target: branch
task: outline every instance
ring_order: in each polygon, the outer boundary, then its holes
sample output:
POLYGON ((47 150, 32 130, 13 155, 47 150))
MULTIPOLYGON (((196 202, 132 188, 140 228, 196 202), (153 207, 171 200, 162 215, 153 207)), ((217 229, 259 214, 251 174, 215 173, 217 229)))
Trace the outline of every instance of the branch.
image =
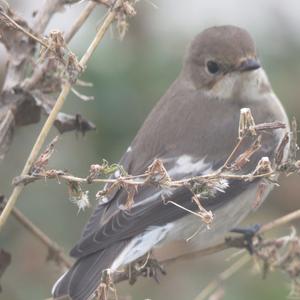
MULTIPOLYGON (((296 230, 292 227, 290 235, 269 240, 265 240, 260 236, 254 241, 252 257, 256 264, 260 269, 263 279, 265 278, 270 271, 277 269, 283 272, 291 281, 291 289, 289 297, 295 298, 299 299, 300 293, 299 271, 300 265, 299 259, 300 245, 300 238, 296 234, 296 230)), ((203 300, 210 296, 209 300, 222 291, 221 295, 224 295, 224 291, 221 286, 224 281, 236 273, 250 260, 250 256, 244 255, 225 271, 220 274, 217 279, 210 282, 201 292, 195 300, 203 300)))
MULTIPOLYGON (((52 240, 40 229, 35 225, 20 211, 14 207, 12 211, 12 214, 17 221, 44 245, 45 245, 48 250, 48 255, 47 260, 51 260, 55 261, 58 265, 62 265, 66 268, 70 268, 72 265, 70 258, 66 255, 65 255, 63 250, 56 242, 52 240)), ((5 197, 2 195, 0 195, 0 214, 6 203, 5 197)), ((0 278, 1 276, 1 266, 0 268, 0 278)))
MULTIPOLYGON (((264 263, 267 258, 271 258, 270 252, 279 251, 283 248, 286 249, 291 243, 291 247, 287 254, 283 253, 280 257, 276 257, 277 261, 272 261, 273 266, 280 269, 282 268, 286 271, 291 270, 289 276, 292 278, 297 275, 286 265, 287 261, 292 265, 292 259, 296 259, 300 249, 293 247, 294 243, 296 243, 296 247, 300 246, 299 238, 295 237, 294 231, 290 236, 280 238, 273 240, 264 240, 260 237, 260 234, 265 233, 277 227, 285 225, 297 219, 300 219, 300 209, 277 219, 266 224, 261 227, 260 231, 255 235, 259 237, 254 243, 254 256, 264 263)), ((171 259, 164 260, 156 263, 161 267, 163 265, 168 265, 178 261, 197 258, 213 254, 231 248, 237 248, 233 245, 243 245, 244 241, 244 237, 233 237, 229 238, 226 238, 225 241, 214 246, 203 249, 198 251, 186 253, 171 259)), ((204 300, 216 290, 219 292, 220 283, 230 278, 251 260, 251 255, 244 255, 234 263, 227 269, 220 274, 217 279, 211 281, 201 292, 197 297, 196 300, 204 300)), ((123 271, 121 271, 111 274, 113 285, 124 281, 130 280, 133 284, 139 276, 145 276, 148 267, 147 262, 143 261, 134 262, 129 268, 127 268, 123 271), (142 264, 145 268, 141 267, 142 264)), ((295 264, 294 268, 298 268, 295 264)))
MULTIPOLYGON (((49 50, 48 43, 52 40, 39 38, 54 13, 62 9, 66 1, 56 0, 52 1, 47 1, 38 13, 32 28, 29 27, 26 21, 10 9, 8 5, 0 4, 0 41, 4 44, 10 55, 7 64, 6 77, 0 97, 0 159, 3 159, 12 139, 15 126, 22 126, 38 122, 42 111, 49 114, 53 106, 54 99, 46 95, 50 92, 57 94, 61 87, 61 83, 62 77, 58 79, 56 75, 46 76, 44 74, 59 74, 62 70, 57 70, 59 66, 59 58, 51 46, 49 50), (52 53, 52 58, 47 59, 43 62, 34 65, 33 72, 28 78, 28 66, 33 64, 38 52, 36 42, 43 44, 42 48, 52 53), (5 117, 7 113, 13 118, 9 120, 5 117)), ((61 133, 72 130, 82 131, 83 135, 87 131, 95 128, 94 124, 86 120, 79 115, 71 116, 60 113, 56 120, 55 125, 61 133)), ((76 21, 74 25, 71 29, 73 36, 79 28, 76 21)), ((81 19, 82 25, 87 16, 81 19)), ((86 10, 84 10, 81 15, 86 14, 86 10)), ((72 1, 67 1, 70 5, 72 1)))
MULTIPOLYGON (((46 168, 49 159, 53 152, 48 153, 49 147, 54 147, 54 142, 52 142, 39 158, 33 165, 29 174, 19 176, 13 179, 13 184, 16 186, 28 184, 37 180, 48 179, 65 180, 69 187, 70 196, 73 202, 77 203, 80 209, 83 209, 89 205, 87 193, 82 190, 81 184, 104 183, 112 184, 105 189, 100 191, 96 194, 96 198, 101 198, 110 194, 120 188, 124 188, 128 195, 125 207, 130 208, 134 202, 134 196, 139 186, 150 185, 158 186, 162 189, 172 189, 182 187, 188 188, 193 194, 193 200, 200 210, 198 212, 188 211, 200 217, 202 221, 208 224, 212 222, 213 216, 211 212, 202 207, 201 202, 201 198, 214 195, 219 190, 225 191, 227 187, 226 180, 231 180, 252 181, 259 178, 271 179, 278 173, 277 169, 273 170, 270 162, 267 157, 263 157, 258 163, 255 169, 246 174, 241 173, 243 167, 249 162, 252 155, 261 148, 261 136, 256 137, 256 133, 260 130, 273 130, 281 128, 286 128, 284 124, 277 122, 254 125, 254 122, 247 130, 244 128, 244 135, 241 137, 226 161, 219 169, 209 174, 187 178, 180 180, 172 180, 165 168, 161 160, 155 159, 143 174, 133 176, 126 173, 120 165, 114 164, 110 166, 105 160, 100 164, 91 165, 90 170, 90 174, 85 178, 77 177, 64 171, 52 169, 48 170, 46 168), (243 146, 244 139, 255 131, 255 136, 253 144, 241 154, 239 154, 239 148, 243 146), (98 178, 102 175, 108 175, 113 173, 118 169, 121 176, 115 176, 118 178, 98 178), (43 159, 47 156, 47 160, 43 159)), ((165 204, 169 203, 185 210, 187 209, 172 201, 165 200, 165 204)), ((287 146, 286 142, 283 146, 278 147, 278 152, 283 152, 287 146)), ((283 157, 282 153, 275 156, 278 157, 283 157)), ((259 201, 259 193, 256 200, 259 201)), ((279 159, 276 163, 280 164, 279 159)))
POLYGON ((66 0, 45 0, 44 5, 41 6, 41 10, 38 13, 36 17, 32 27, 34 28, 37 33, 42 34, 45 30, 51 19, 56 12, 61 11, 66 4, 73 4, 80 1, 81 0, 74 0, 70 1, 66 0))
MULTIPOLYGON (((193 258, 197 257, 201 257, 217 253, 233 247, 232 245, 237 245, 241 244, 244 239, 243 237, 230 237, 229 239, 225 239, 224 241, 210 247, 205 248, 195 252, 184 254, 175 258, 169 259, 161 262, 164 264, 170 264, 176 261, 184 260, 193 258)), ((264 233, 268 232, 276 228, 281 226, 286 225, 296 220, 300 219, 300 209, 298 210, 283 216, 268 223, 264 224, 256 234, 257 236, 264 233)))
POLYGON ((211 281, 198 295, 195 299, 196 300, 204 300, 208 298, 220 285, 223 282, 231 277, 251 260, 251 257, 245 255, 234 263, 228 268, 224 271, 218 275, 217 279, 211 281))
MULTIPOLYGON (((22 171, 21 175, 27 175, 38 155, 52 126, 54 123, 58 114, 62 107, 68 94, 69 94, 71 87, 71 82, 66 82, 63 86, 60 94, 53 108, 40 133, 35 143, 22 171)), ((94 39, 90 45, 81 59, 79 63, 84 69, 87 62, 91 56, 102 39, 105 33, 115 18, 117 13, 117 8, 122 4, 122 0, 117 0, 114 6, 109 12, 104 20, 103 24, 99 29, 94 39)), ((23 184, 15 187, 0 217, 0 230, 1 230, 24 187, 23 184)))
POLYGON ((261 234, 286 224, 290 223, 295 220, 300 219, 300 209, 299 209, 284 216, 270 222, 262 226, 258 232, 258 234, 261 234))
MULTIPOLYGON (((26 90, 31 90, 37 87, 41 82, 45 74, 45 73, 49 72, 49 67, 50 69, 54 67, 56 67, 51 64, 49 60, 45 60, 44 62, 40 64, 35 68, 33 73, 30 78, 26 78, 22 84, 20 85, 26 90)), ((69 43, 74 36, 78 31, 87 19, 93 10, 95 8, 96 4, 95 2, 89 2, 79 16, 70 29, 65 35, 64 39, 65 43, 69 43)), ((39 98, 43 98, 43 95, 39 95, 39 98)), ((44 99, 43 103, 47 103, 48 102, 44 99)), ((45 108, 45 109, 47 113, 47 108, 45 108)))
POLYGON ((70 41, 81 27, 90 15, 97 5, 96 2, 90 1, 86 6, 77 19, 70 30, 66 33, 64 38, 65 38, 66 43, 69 43, 70 41))
POLYGON ((8 15, 2 11, 0 9, 0 14, 6 19, 14 26, 19 30, 29 37, 31 39, 39 43, 45 47, 48 48, 48 45, 42 40, 21 26, 16 22, 8 15))
POLYGON ((48 259, 54 260, 54 261, 60 265, 62 264, 68 269, 72 266, 72 262, 70 261, 69 257, 65 255, 63 250, 56 242, 52 240, 40 229, 36 226, 23 214, 16 208, 13 208, 12 213, 16 220, 20 223, 40 241, 47 247, 48 251, 48 259))

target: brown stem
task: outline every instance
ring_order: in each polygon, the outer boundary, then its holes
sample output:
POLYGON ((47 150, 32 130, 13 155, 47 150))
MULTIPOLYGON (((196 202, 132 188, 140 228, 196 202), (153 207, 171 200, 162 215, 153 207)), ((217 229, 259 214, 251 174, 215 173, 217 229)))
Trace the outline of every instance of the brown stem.
POLYGON ((41 6, 41 10, 38 13, 33 24, 32 28, 34 28, 37 33, 42 34, 45 30, 47 26, 53 15, 63 7, 64 3, 64 1, 60 0, 46 0, 44 4, 44 5, 41 6))
MULTIPOLYGON (((34 162, 37 158, 49 132, 52 127, 54 122, 66 99, 71 89, 71 84, 67 81, 62 88, 62 90, 58 98, 41 131, 34 145, 22 171, 21 175, 27 175, 34 162)), ((105 33, 115 18, 117 13, 115 8, 119 6, 122 2, 122 0, 117 0, 114 7, 107 15, 102 25, 97 32, 95 38, 91 43, 83 56, 80 61, 80 65, 84 67, 94 52, 96 48, 102 39, 105 33)), ((23 184, 15 187, 0 217, 0 231, 5 223, 9 215, 24 187, 23 184)))
POLYGON ((234 263, 228 268, 220 274, 219 275, 217 279, 211 281, 198 295, 195 299, 196 300, 204 300, 215 290, 219 287, 222 282, 230 278, 231 277, 244 266, 250 261, 251 257, 245 255, 238 260, 234 263))
MULTIPOLYGON (((171 264, 177 261, 192 259, 197 257, 201 257, 209 255, 223 251, 227 249, 232 248, 230 245, 233 245, 235 241, 238 242, 242 239, 240 238, 242 237, 230 238, 230 244, 226 240, 220 243, 210 247, 204 248, 200 250, 183 254, 174 258, 164 260, 160 262, 160 264, 167 265, 171 264)), ((275 220, 268 223, 262 226, 258 233, 258 234, 267 232, 280 226, 285 225, 297 219, 300 219, 300 210, 296 211, 288 214, 275 220)), ((250 256, 244 256, 239 260, 231 267, 227 270, 221 273, 221 279, 224 280, 228 278, 241 268, 242 266, 250 260, 250 256), (224 272, 224 276, 222 275, 224 272)), ((123 272, 118 272, 113 275, 114 283, 118 283, 125 280, 128 280, 128 272, 127 270, 123 272)), ((212 287, 216 287, 216 281, 213 281, 199 296, 200 298, 196 300, 205 299, 202 295, 207 295, 207 291, 211 291, 212 287)), ((136 272, 133 276, 139 276, 142 272, 136 272)))
POLYGON ((72 262, 70 261, 69 257, 64 254, 63 250, 57 243, 52 240, 40 229, 36 226, 22 213, 16 208, 13 208, 12 213, 12 214, 18 222, 19 222, 40 241, 49 249, 49 252, 58 263, 62 263, 66 268, 70 268, 72 266, 72 262))
POLYGON ((0 13, 3 17, 7 19, 8 23, 9 22, 19 30, 21 31, 31 39, 39 43, 46 48, 48 48, 48 45, 42 40, 28 31, 16 22, 9 16, 3 12, 1 10, 0 13))
POLYGON ((65 38, 66 43, 69 43, 70 41, 81 27, 90 15, 96 6, 98 4, 94 3, 96 2, 90 1, 86 6, 74 23, 70 30, 66 33, 64 38, 65 38))

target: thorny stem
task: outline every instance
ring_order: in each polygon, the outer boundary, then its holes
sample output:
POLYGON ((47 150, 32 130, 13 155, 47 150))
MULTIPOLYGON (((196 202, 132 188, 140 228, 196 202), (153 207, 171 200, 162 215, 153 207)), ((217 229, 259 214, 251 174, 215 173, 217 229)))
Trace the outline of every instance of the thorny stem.
MULTIPOLYGON (((53 124, 56 119, 57 115, 62 107, 71 88, 71 84, 66 81, 62 88, 62 90, 56 102, 43 127, 36 141, 28 158, 21 174, 23 176, 27 174, 37 157, 53 124)), ((97 32, 95 37, 83 56, 80 61, 80 66, 85 66, 87 62, 91 56, 102 39, 109 26, 114 20, 116 16, 116 9, 122 2, 122 0, 117 0, 113 8, 109 12, 104 20, 102 25, 97 32)), ((0 217, 0 232, 10 213, 16 202, 24 187, 23 185, 18 185, 20 186, 15 187, 0 217)))

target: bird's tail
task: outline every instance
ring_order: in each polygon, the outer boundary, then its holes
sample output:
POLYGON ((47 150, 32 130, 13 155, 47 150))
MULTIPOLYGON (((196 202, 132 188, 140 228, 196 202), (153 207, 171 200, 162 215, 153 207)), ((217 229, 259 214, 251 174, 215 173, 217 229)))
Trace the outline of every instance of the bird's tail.
POLYGON ((122 241, 98 252, 79 258, 71 268, 69 271, 68 271, 57 280, 52 289, 52 294, 54 299, 88 300, 93 294, 99 285, 101 280, 102 270, 109 269, 113 262, 122 250, 126 242, 122 241))

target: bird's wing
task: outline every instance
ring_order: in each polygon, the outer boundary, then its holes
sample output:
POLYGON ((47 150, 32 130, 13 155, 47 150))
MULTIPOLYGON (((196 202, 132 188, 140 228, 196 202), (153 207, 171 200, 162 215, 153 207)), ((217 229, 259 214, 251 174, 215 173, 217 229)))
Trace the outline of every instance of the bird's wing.
MULTIPOLYGON (((139 189, 134 199, 134 204, 131 209, 124 209, 127 198, 127 193, 124 189, 120 189, 107 203, 98 205, 88 223, 81 239, 73 249, 70 254, 75 257, 81 257, 105 248, 116 242, 130 238, 142 232, 149 227, 162 226, 178 219, 189 213, 188 211, 174 205, 167 201, 172 201, 189 210, 196 211, 200 208, 192 200, 192 194, 189 189, 183 187, 171 190, 163 190, 159 187, 152 185, 146 185, 139 189)), ((226 190, 226 193, 216 190, 215 197, 206 199, 200 203, 209 210, 213 210, 245 189, 247 185, 235 182, 231 182, 226 190)), ((198 175, 202 174, 208 170, 208 168, 206 164, 202 164, 204 169, 199 169, 187 175, 198 175)), ((215 169, 211 164, 209 167, 210 170, 215 169)))
MULTIPOLYGON (((147 119, 131 145, 131 151, 126 152, 120 163, 130 175, 143 174, 155 158, 161 158, 166 163, 165 167, 172 177, 178 179, 191 175, 199 175, 216 169, 223 164, 236 144, 237 140, 240 107, 236 105, 230 106, 224 101, 204 98, 196 92, 185 93, 181 90, 177 92, 166 92, 167 101, 163 98, 156 106, 147 119), (194 109, 186 105, 185 98, 189 99, 194 109), (174 169, 177 166, 177 175, 174 169)), ((106 203, 98 205, 85 228, 82 237, 70 253, 75 257, 81 257, 105 248, 116 242, 130 238, 142 232, 150 226, 161 226, 178 219, 189 212, 171 204, 164 204, 170 200, 177 203, 183 207, 194 211, 198 209, 197 205, 191 201, 191 192, 186 188, 181 187, 168 193, 161 192, 159 188, 152 185, 148 185, 140 188, 134 198, 134 204, 131 209, 124 209, 127 197, 127 193, 123 189, 119 190, 108 199, 106 203), (161 198, 165 196, 165 202, 161 198)), ((217 191, 215 197, 204 200, 202 204, 205 208, 213 210, 244 190, 249 183, 242 183, 238 181, 231 181, 225 193, 217 191)), ((274 152, 275 146, 255 153, 247 165, 247 170, 253 170, 260 158, 274 152)), ((273 140, 273 145, 277 145, 272 135, 267 134, 264 138, 273 140)), ((259 113, 258 104, 253 108, 254 116, 259 113)), ((244 150, 250 146, 253 140, 245 144, 244 150)))

